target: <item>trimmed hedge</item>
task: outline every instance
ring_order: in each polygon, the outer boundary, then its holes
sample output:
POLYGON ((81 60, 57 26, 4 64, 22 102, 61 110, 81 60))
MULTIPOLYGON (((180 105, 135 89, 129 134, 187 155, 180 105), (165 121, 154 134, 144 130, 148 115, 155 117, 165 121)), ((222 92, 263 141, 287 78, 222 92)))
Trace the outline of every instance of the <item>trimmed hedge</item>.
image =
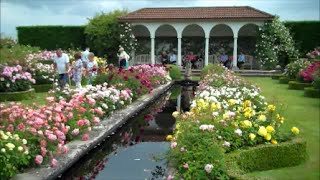
POLYGON ((293 36, 293 38, 297 44, 297 46, 302 54, 306 54, 309 51, 314 49, 315 47, 320 46, 320 30, 319 32, 320 26, 320 21, 289 21, 284 23, 286 27, 288 27, 290 31, 293 36))
POLYGON ((289 77, 280 77, 279 79, 279 83, 282 84, 288 84, 289 81, 291 81, 287 78, 289 77))
POLYGON ((21 26, 16 28, 18 33, 18 41, 20 44, 40 47, 42 49, 53 50, 59 48, 65 49, 74 48, 85 48, 85 36, 84 32, 85 26, 21 26))
POLYGON ((40 92, 48 92, 49 90, 53 88, 53 84, 41 84, 37 85, 32 85, 32 86, 38 94, 39 91, 40 92))
POLYGON ((309 87, 313 85, 310 83, 303 83, 295 81, 289 81, 288 85, 290 86, 288 87, 289 89, 298 90, 302 90, 306 87, 309 87))
POLYGON ((270 145, 272 144, 265 145, 261 145, 244 150, 239 150, 235 152, 226 155, 226 165, 228 168, 228 174, 232 177, 239 179, 255 179, 246 175, 246 173, 257 171, 262 171, 274 169, 299 165, 307 159, 306 141, 299 139, 294 139, 294 140, 286 142, 281 143, 277 145, 270 145))
POLYGON ((33 89, 31 89, 26 91, 12 92, 0 92, 0 102, 7 101, 19 101, 33 98, 35 95, 35 90, 33 89))
POLYGON ((274 74, 276 75, 272 75, 271 78, 275 80, 279 80, 282 76, 283 77, 285 76, 281 74, 274 74))
POLYGON ((320 98, 320 90, 318 89, 313 88, 315 87, 306 87, 304 90, 304 96, 309 97, 316 98, 320 98))

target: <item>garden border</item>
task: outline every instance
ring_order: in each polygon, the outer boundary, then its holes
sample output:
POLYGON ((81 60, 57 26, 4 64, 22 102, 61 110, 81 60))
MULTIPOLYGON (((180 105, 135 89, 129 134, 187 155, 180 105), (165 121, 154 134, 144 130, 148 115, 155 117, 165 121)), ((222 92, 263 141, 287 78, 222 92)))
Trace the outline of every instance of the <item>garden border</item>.
POLYGON ((55 179, 79 160, 86 154, 93 149, 110 135, 112 135, 114 131, 132 117, 138 113, 160 96, 173 86, 174 80, 164 85, 162 85, 155 89, 149 94, 144 95, 139 98, 134 102, 123 109, 115 111, 112 115, 106 118, 102 121, 98 125, 93 127, 93 130, 89 134, 91 139, 87 141, 75 140, 67 144, 69 151, 68 153, 57 156, 56 160, 57 159, 59 163, 56 168, 51 168, 49 164, 43 165, 39 167, 27 169, 25 173, 21 173, 12 178, 14 180, 45 180, 55 179))
POLYGON ((35 89, 31 88, 31 89, 24 91, 8 92, 0 92, 0 102, 13 101, 18 101, 30 99, 33 96, 35 96, 35 89))

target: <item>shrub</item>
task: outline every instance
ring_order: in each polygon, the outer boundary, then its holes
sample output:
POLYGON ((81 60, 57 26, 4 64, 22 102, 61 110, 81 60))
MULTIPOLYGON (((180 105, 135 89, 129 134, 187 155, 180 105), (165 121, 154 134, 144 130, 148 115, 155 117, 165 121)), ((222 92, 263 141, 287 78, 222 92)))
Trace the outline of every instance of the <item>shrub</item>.
POLYGON ((259 30, 259 34, 256 46, 256 51, 257 57, 260 62, 265 69, 274 69, 278 63, 283 66, 287 64, 288 58, 296 58, 299 54, 295 47, 294 41, 291 36, 289 31, 279 19, 280 18, 276 17, 270 22, 265 23, 265 25, 259 30))
POLYGON ((297 60, 288 64, 286 75, 289 79, 294 79, 298 78, 299 72, 304 69, 308 67, 310 63, 311 62, 303 59, 298 59, 300 60, 297 60))
POLYGON ((18 40, 19 44, 25 45, 36 46, 42 48, 40 49, 54 50, 58 48, 66 49, 71 48, 85 48, 85 36, 84 32, 85 26, 21 26, 16 28, 18 33, 18 40))
POLYGON ((317 70, 313 75, 313 82, 312 83, 315 89, 320 89, 320 70, 317 70))
POLYGON ((304 96, 309 97, 316 98, 320 98, 320 90, 318 89, 313 88, 315 87, 306 87, 304 90, 304 96))
POLYGON ((285 142, 278 145, 261 145, 256 147, 250 148, 247 150, 240 150, 238 155, 237 162, 240 168, 246 172, 261 171, 269 170, 278 168, 295 166, 300 164, 305 161, 307 157, 306 146, 306 141, 298 140, 290 142, 285 142))
POLYGON ((288 84, 289 80, 289 78, 287 77, 280 77, 279 79, 279 83, 282 84, 288 84))
POLYGON ((271 78, 275 80, 278 80, 285 75, 281 74, 275 74, 277 75, 272 75, 271 78))
POLYGON ((34 96, 35 98, 35 90, 33 89, 28 89, 30 90, 15 92, 0 92, 0 102, 9 101, 18 101, 32 99, 34 96))
POLYGON ((201 71, 200 76, 202 80, 207 74, 211 73, 220 74, 224 73, 225 69, 222 65, 218 64, 208 64, 208 65, 204 67, 201 71))
POLYGON ((307 68, 301 71, 299 75, 301 79, 305 82, 312 82, 313 80, 314 74, 318 71, 320 71, 320 61, 316 61, 312 63, 307 67, 307 68))
MULTIPOLYGON (((106 55, 112 62, 116 64, 117 60, 116 54, 118 53, 119 45, 121 45, 120 36, 122 30, 118 21, 118 17, 125 15, 128 12, 126 11, 115 10, 115 11, 108 13, 102 13, 96 14, 93 18, 89 19, 87 26, 85 28, 86 40, 87 44, 98 56, 102 56, 106 55)), ((126 52, 129 53, 131 52, 126 52)))
POLYGON ((320 22, 318 21, 286 21, 288 22, 284 22, 285 26, 289 29, 291 34, 292 34, 293 38, 297 45, 297 46, 302 54, 306 54, 309 51, 315 47, 320 46, 320 32, 317 30, 320 29, 320 22))
POLYGON ((297 90, 302 90, 306 87, 309 87, 313 84, 309 83, 303 83, 295 81, 289 81, 289 87, 287 88, 297 90))
POLYGON ((320 47, 316 47, 318 48, 314 48, 314 50, 307 53, 306 55, 308 58, 315 59, 320 59, 320 47))
POLYGON ((39 48, 38 47, 34 47, 21 45, 16 45, 10 48, 1 48, 0 51, 0 64, 14 65, 18 65, 19 64, 23 66, 27 65, 26 59, 27 55, 32 53, 39 52, 39 48))
POLYGON ((37 93, 42 92, 47 92, 51 89, 53 88, 53 84, 38 84, 40 85, 36 84, 38 85, 32 85, 32 88, 35 89, 35 90, 37 93))
POLYGON ((35 81, 34 78, 33 80, 31 74, 22 70, 22 66, 18 65, 16 66, 11 67, 9 66, 5 66, 1 69, 0 70, 0 92, 8 92, 25 91, 30 89, 32 82, 34 85, 35 81))
POLYGON ((172 80, 181 80, 181 75, 182 77, 181 71, 179 67, 175 65, 166 65, 168 68, 170 76, 172 80))
POLYGON ((17 46, 17 41, 9 37, 2 37, 2 33, 1 35, 0 42, 0 49, 5 48, 11 48, 15 46, 16 44, 17 46))

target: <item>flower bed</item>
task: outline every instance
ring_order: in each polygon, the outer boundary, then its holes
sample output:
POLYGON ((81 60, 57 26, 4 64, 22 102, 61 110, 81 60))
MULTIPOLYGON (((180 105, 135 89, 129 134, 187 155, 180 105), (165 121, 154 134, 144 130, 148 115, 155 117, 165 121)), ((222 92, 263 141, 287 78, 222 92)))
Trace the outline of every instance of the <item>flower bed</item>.
MULTIPOLYGON (((63 91, 59 91, 55 90, 51 92, 56 97, 47 97, 48 104, 44 106, 39 106, 35 104, 33 107, 26 107, 18 103, 0 104, 1 108, 0 115, 3 119, 0 122, 0 137, 2 140, 0 143, 0 176, 7 178, 14 176, 17 173, 30 166, 38 165, 49 162, 52 167, 56 167, 58 163, 55 157, 60 154, 64 154, 68 152, 68 148, 67 143, 75 139, 82 139, 84 142, 90 139, 88 134, 94 126, 100 122, 100 119, 104 118, 113 113, 115 110, 123 108, 132 102, 134 95, 129 85, 128 87, 118 84, 111 84, 103 83, 102 85, 90 86, 79 91, 67 89, 63 91)), ((153 82, 151 79, 157 79, 158 83, 153 83, 152 89, 160 85, 167 83, 170 79, 162 78, 168 75, 163 67, 138 67, 132 67, 131 71, 148 71, 149 82, 153 82)), ((153 90, 149 88, 149 93, 153 90)), ((147 77, 143 78, 146 82, 147 77)), ((122 83, 127 80, 121 80, 122 83)))
POLYGON ((299 133, 299 128, 293 127, 289 130, 285 130, 283 124, 286 120, 281 114, 282 110, 281 106, 277 107, 266 102, 259 92, 259 88, 248 83, 227 70, 220 74, 210 73, 206 75, 204 79, 200 81, 197 93, 193 101, 189 112, 174 112, 173 115, 177 120, 176 128, 173 136, 169 134, 168 138, 171 142, 171 149, 168 156, 172 165, 176 170, 175 177, 187 179, 193 178, 200 179, 225 179, 229 178, 224 160, 226 155, 236 150, 262 144, 269 144, 266 146, 277 146, 276 144, 290 140, 299 133))
POLYGON ((302 90, 306 87, 309 87, 313 84, 309 83, 303 83, 295 81, 289 81, 288 86, 289 84, 288 88, 291 89, 298 90, 302 90))

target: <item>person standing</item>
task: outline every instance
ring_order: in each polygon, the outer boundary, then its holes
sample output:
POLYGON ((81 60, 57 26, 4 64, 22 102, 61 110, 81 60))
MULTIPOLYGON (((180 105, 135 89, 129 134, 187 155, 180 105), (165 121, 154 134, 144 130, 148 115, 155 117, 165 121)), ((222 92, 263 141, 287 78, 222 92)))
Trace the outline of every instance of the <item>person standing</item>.
POLYGON ((82 76, 82 72, 83 64, 81 59, 81 55, 80 53, 76 53, 74 56, 75 61, 73 65, 73 79, 76 85, 76 89, 80 89, 82 88, 81 84, 82 76))
POLYGON ((246 59, 245 60, 245 56, 243 52, 241 52, 238 58, 238 62, 237 63, 239 69, 241 69, 243 64, 244 64, 246 59))
POLYGON ((123 47, 120 47, 119 49, 119 53, 121 54, 118 54, 119 62, 119 67, 125 69, 128 67, 128 61, 130 58, 130 57, 125 51, 123 47))
POLYGON ((170 64, 175 64, 177 60, 177 56, 175 52, 173 50, 172 53, 171 53, 169 58, 170 62, 170 64))
POLYGON ((88 57, 89 61, 87 65, 87 84, 91 85, 93 79, 97 76, 98 66, 98 65, 94 58, 94 53, 89 53, 88 57))
POLYGON ((68 80, 69 61, 69 58, 67 54, 63 53, 61 49, 57 49, 56 52, 56 56, 54 58, 54 67, 58 74, 58 78, 59 86, 62 90, 65 87, 66 83, 68 80))
POLYGON ((83 64, 83 65, 86 69, 87 64, 89 61, 88 56, 90 52, 90 48, 88 47, 85 49, 86 50, 81 53, 81 57, 83 64))
POLYGON ((224 66, 227 67, 228 67, 228 63, 229 59, 227 54, 226 56, 226 54, 224 51, 222 55, 220 55, 220 62, 223 63, 224 66))

